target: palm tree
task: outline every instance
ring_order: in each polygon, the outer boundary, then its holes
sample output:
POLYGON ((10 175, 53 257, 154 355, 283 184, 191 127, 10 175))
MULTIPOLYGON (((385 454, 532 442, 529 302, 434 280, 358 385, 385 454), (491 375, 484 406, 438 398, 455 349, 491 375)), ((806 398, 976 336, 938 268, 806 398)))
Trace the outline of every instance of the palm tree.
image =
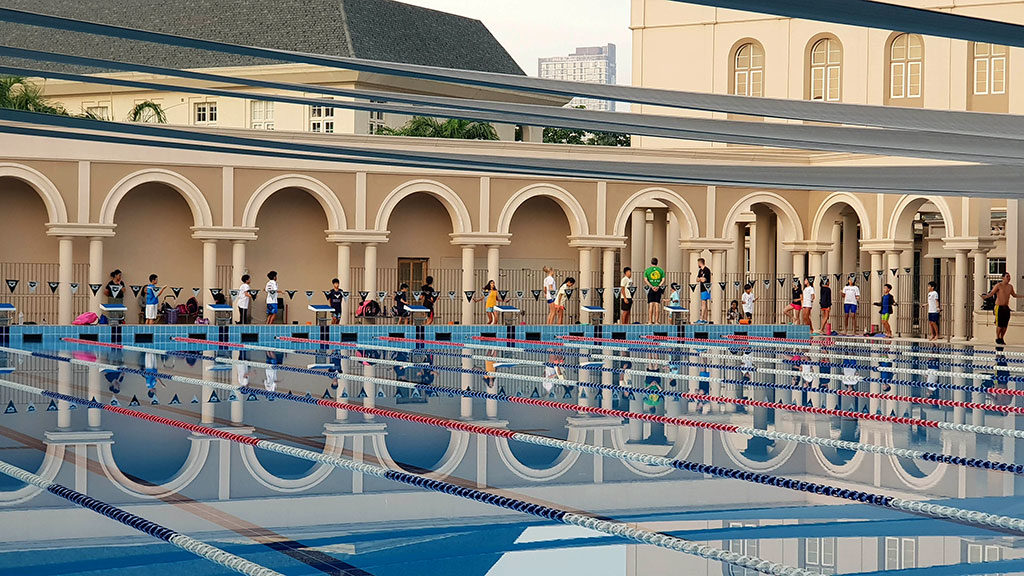
POLYGON ((395 129, 384 126, 378 129, 378 134, 402 136, 459 139, 488 140, 499 140, 497 133, 491 124, 487 123, 460 119, 448 119, 443 121, 429 117, 415 116, 401 128, 395 129))
POLYGON ((42 89, 38 86, 24 77, 7 75, 9 76, 0 76, 0 108, 61 115, 70 115, 61 105, 50 102, 42 93, 42 89))
POLYGON ((160 105, 150 100, 146 100, 135 105, 129 113, 126 119, 130 122, 150 122, 155 121, 157 123, 163 124, 167 122, 166 114, 160 105))

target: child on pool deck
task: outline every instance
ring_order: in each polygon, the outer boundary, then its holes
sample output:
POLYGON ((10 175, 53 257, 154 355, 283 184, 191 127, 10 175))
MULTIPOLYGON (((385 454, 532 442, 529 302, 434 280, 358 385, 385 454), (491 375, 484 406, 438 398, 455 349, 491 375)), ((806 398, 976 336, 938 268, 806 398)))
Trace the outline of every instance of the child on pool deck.
POLYGON ((893 332, 889 321, 897 304, 891 292, 893 285, 886 283, 883 288, 883 293, 880 301, 874 304, 880 307, 880 320, 885 337, 889 338, 893 338, 893 332))

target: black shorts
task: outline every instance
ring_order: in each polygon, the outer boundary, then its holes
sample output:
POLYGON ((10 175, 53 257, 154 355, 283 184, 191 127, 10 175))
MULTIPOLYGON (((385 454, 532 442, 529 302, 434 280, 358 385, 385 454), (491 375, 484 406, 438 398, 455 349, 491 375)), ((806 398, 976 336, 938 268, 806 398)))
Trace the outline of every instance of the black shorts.
POLYGON ((1000 306, 998 305, 995 307, 996 321, 998 328, 1007 328, 1011 317, 1011 309, 1007 306, 1000 306))
POLYGON ((649 290, 647 293, 647 303, 659 303, 662 299, 664 291, 659 289, 660 290, 649 290))
POLYGON ((624 312, 630 312, 633 302, 631 298, 630 300, 620 300, 620 310, 624 312))

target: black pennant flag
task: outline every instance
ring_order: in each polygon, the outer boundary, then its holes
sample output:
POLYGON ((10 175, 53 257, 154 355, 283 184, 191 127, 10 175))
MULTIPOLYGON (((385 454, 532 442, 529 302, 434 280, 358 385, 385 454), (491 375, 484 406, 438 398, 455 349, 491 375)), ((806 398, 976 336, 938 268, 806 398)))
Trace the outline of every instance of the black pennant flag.
POLYGON ((359 291, 359 295, 360 295, 362 301, 364 301, 368 298, 369 294, 369 291, 359 291))
POLYGON ((229 292, 230 297, 234 300, 238 295, 239 294, 239 290, 235 289, 231 289, 229 292))
POLYGON ((866 281, 870 279, 870 271, 863 271, 863 276, 866 281))
POLYGON ((723 281, 720 281, 719 283, 720 289, 724 291, 726 287, 727 283, 723 281))
POLYGON ((599 298, 603 298, 603 293, 604 295, 605 289, 603 288, 595 288, 595 292, 597 293, 599 298))
POLYGON ((210 289, 211 296, 215 297, 223 293, 223 290, 220 288, 210 288, 209 291, 210 289))
POLYGON ((581 295, 584 298, 586 298, 589 292, 589 289, 580 289, 581 295))
POLYGON ((308 290, 304 292, 306 297, 307 297, 307 301, 311 302, 314 291, 310 290, 308 290))
POLYGON ((736 281, 734 281, 733 284, 734 289, 740 287, 740 282, 736 281))
POLYGON ((813 275, 808 277, 809 280, 811 285, 813 285, 814 284, 816 280, 816 276, 813 275))
POLYGON ((909 274, 911 273, 911 268, 909 267, 905 267, 904 269, 904 273, 909 274))
POLYGON ((174 295, 175 298, 179 298, 178 297, 183 289, 183 287, 172 287, 171 290, 174 295))
POLYGON ((377 293, 377 297, 382 300, 387 296, 387 292, 385 291, 378 291, 377 293))
POLYGON ((764 287, 767 288, 770 286, 770 280, 766 279, 764 280, 763 281, 764 287))
POLYGON ((142 285, 131 285, 130 288, 136 298, 138 297, 142 289, 142 285))
POLYGON ((509 290, 499 290, 498 292, 499 296, 503 301, 507 299, 509 290))
POLYGON ((289 300, 293 299, 295 294, 299 291, 296 290, 286 290, 287 295, 288 293, 289 299, 289 300))
POLYGON ((251 289, 247 292, 251 298, 255 299, 259 293, 259 289, 251 289))
POLYGON ((613 290, 613 294, 615 298, 619 298, 621 293, 621 288, 619 287, 614 287, 613 290))
POLYGON ((523 299, 524 295, 525 295, 524 291, 520 290, 519 290, 517 291, 516 292, 516 298, 519 299, 523 299))
POLYGON ((99 293, 98 292, 102 286, 101 284, 95 284, 91 283, 90 282, 89 287, 94 297, 95 296, 99 293))
POLYGON ((836 281, 840 281, 842 277, 842 274, 840 273, 835 273, 834 276, 836 281))
POLYGON ((51 289, 51 293, 55 293, 57 290, 60 284, 60 282, 55 282, 51 281, 47 283, 50 289, 51 289))
POLYGON ((450 300, 455 300, 457 295, 457 292, 455 291, 450 291, 452 290, 448 291, 448 296, 450 300))
POLYGON ((330 297, 331 291, 325 290, 323 292, 325 298, 330 299, 330 297))
POLYGON ((30 293, 35 293, 38 283, 37 281, 29 281, 28 284, 29 289, 30 293))
POLYGON ((778 281, 780 285, 780 287, 784 287, 786 282, 786 279, 784 278, 779 278, 778 281))
POLYGON ((20 281, 16 279, 7 279, 6 284, 9 289, 11 293, 13 293, 17 287, 20 281))
POLYGON ((343 300, 348 300, 350 295, 350 292, 348 291, 342 291, 342 296, 343 300))
POLYGON ((415 300, 419 300, 420 299, 422 295, 422 291, 414 291, 413 294, 413 296, 415 300))
POLYGON ((567 289, 566 288, 565 293, 567 299, 571 298, 571 297, 573 293, 573 289, 567 289))
POLYGON ((695 292, 697 285, 696 283, 692 283, 688 285, 690 286, 691 292, 695 292))
POLYGON ((891 268, 890 270, 891 272, 894 277, 897 276, 898 270, 898 268, 891 268))
POLYGON ((635 296, 637 289, 635 286, 630 286, 628 289, 629 292, 631 297, 635 296))
POLYGON ((70 285, 72 294, 76 294, 78 290, 79 286, 79 283, 71 283, 70 285))
POLYGON ((470 291, 465 291, 464 294, 467 300, 467 302, 471 302, 473 297, 475 293, 475 291, 469 290, 470 291))
POLYGON ((534 289, 533 291, 532 289, 533 298, 534 296, 535 300, 539 300, 541 293, 543 291, 534 289))
POLYGON ((194 298, 198 298, 201 291, 201 289, 197 287, 193 287, 192 290, 193 296, 194 298))
POLYGON ((884 271, 882 270, 877 270, 876 272, 877 276, 881 277, 882 276, 884 275, 884 271))
POLYGON ((651 288, 650 286, 646 286, 646 285, 643 287, 645 294, 650 292, 651 288))

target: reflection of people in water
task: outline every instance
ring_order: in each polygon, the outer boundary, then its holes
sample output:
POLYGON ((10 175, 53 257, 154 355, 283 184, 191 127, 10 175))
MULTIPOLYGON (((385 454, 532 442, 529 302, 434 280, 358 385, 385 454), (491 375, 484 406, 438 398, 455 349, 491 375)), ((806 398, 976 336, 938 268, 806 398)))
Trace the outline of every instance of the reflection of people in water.
POLYGON ((157 378, 156 359, 156 353, 146 352, 144 355, 144 375, 147 391, 147 395, 151 398, 155 396, 155 392, 154 390, 158 382, 165 387, 166 387, 162 380, 157 378))
POLYGON ((268 366, 265 369, 265 378, 264 385, 266 390, 271 391, 275 391, 279 383, 278 369, 274 367, 280 365, 283 360, 283 353, 269 351, 266 353, 268 366))
POLYGON ((124 379, 124 374, 121 370, 105 369, 100 371, 109 384, 108 388, 112 394, 120 393, 122 384, 124 379))
POLYGON ((565 360, 563 356, 552 354, 549 357, 544 369, 544 376, 545 380, 541 383, 546 391, 550 393, 556 383, 552 380, 565 380, 562 366, 565 360))

